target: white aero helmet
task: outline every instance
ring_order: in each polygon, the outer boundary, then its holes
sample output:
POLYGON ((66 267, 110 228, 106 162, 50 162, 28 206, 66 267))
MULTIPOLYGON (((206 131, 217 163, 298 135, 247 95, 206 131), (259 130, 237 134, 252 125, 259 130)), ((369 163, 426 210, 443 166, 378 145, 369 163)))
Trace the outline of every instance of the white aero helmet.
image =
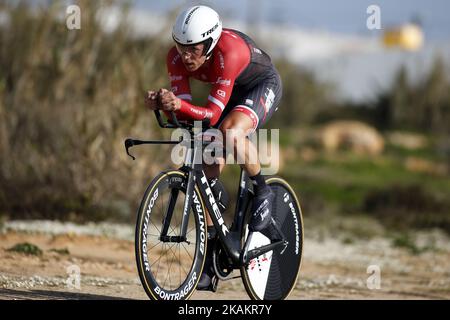
POLYGON ((217 12, 206 6, 195 6, 187 9, 179 14, 174 25, 172 35, 175 42, 182 45, 194 45, 205 42, 205 46, 204 55, 208 56, 210 54, 220 38, 222 31, 222 23, 217 12))

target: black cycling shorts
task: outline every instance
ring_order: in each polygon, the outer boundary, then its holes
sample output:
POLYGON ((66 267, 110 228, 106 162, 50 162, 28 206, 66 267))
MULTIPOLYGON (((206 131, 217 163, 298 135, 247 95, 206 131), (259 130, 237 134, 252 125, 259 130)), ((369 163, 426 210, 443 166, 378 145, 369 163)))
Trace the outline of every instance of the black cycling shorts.
POLYGON ((236 111, 245 113, 253 120, 253 131, 265 125, 278 108, 282 97, 282 82, 278 73, 274 68, 274 71, 271 75, 260 82, 254 87, 250 89, 243 89, 237 86, 234 87, 231 97, 220 117, 215 127, 218 128, 222 122, 231 111, 236 112, 236 111))

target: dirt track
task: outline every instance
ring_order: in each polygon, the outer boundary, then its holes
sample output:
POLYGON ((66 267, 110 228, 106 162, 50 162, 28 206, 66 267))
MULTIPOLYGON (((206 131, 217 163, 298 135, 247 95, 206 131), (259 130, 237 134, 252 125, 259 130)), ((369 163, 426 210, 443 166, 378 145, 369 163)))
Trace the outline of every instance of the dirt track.
MULTIPOLYGON (((8 230, 0 234, 0 299, 148 299, 138 280, 135 266, 133 241, 102 236, 83 235, 70 233, 53 235, 44 233, 33 233, 8 230), (20 242, 30 242, 40 247, 43 251, 42 256, 30 256, 5 250, 20 242), (80 290, 67 288, 68 269, 72 265, 79 266, 81 273, 80 290), (68 249, 69 254, 55 252, 51 249, 68 249)), ((303 264, 296 288, 291 294, 290 299, 450 299, 450 249, 445 238, 438 242, 433 250, 414 256, 406 249, 393 248, 387 240, 379 239, 353 244, 345 244, 339 241, 330 239, 320 241, 306 238, 303 264), (367 286, 367 280, 370 275, 366 272, 369 265, 379 265, 381 272, 381 288, 370 290, 367 286)), ((249 299, 239 278, 225 282, 220 282, 217 294, 198 292, 193 295, 192 299, 249 299)))

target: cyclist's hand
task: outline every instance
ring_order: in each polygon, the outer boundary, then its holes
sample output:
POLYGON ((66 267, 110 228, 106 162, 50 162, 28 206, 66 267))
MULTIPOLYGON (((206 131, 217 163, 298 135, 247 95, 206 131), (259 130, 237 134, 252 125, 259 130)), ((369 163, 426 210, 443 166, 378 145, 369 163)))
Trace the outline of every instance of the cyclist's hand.
POLYGON ((159 90, 161 105, 161 109, 167 111, 176 111, 180 109, 181 107, 181 100, 175 96, 173 92, 166 89, 161 89, 159 90))
POLYGON ((159 102, 158 101, 158 92, 152 91, 148 91, 145 96, 144 98, 145 104, 150 110, 154 110, 159 109, 158 106, 159 102))

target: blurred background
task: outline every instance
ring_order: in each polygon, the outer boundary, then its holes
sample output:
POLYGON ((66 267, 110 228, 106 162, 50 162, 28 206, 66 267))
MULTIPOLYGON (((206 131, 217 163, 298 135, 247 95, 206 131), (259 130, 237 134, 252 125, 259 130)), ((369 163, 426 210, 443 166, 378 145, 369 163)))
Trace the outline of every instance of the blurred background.
MULTIPOLYGON (((300 196, 307 230, 330 234, 346 243, 378 236, 390 237, 394 245, 403 246, 417 252, 427 247, 420 247, 412 240, 416 231, 437 230, 445 234, 450 232, 450 25, 448 1, 365 1, 230 0, 195 2, 211 6, 221 14, 225 27, 236 28, 248 34, 271 56, 283 79, 284 93, 280 107, 267 128, 280 128, 280 176, 286 177, 300 196), (369 30, 366 23, 370 16, 366 9, 374 2, 380 7, 381 29, 369 30)), ((132 161, 125 153, 123 142, 128 137, 151 139, 169 138, 171 132, 158 127, 152 114, 142 105, 145 90, 169 86, 164 57, 172 45, 171 26, 178 12, 194 2, 187 1, 0 1, 0 221, 5 224, 12 220, 45 219, 83 223, 91 221, 109 221, 133 224, 141 196, 154 175, 171 165, 169 147, 134 148, 137 161, 132 161), (71 3, 81 7, 81 30, 68 30, 66 26, 66 8, 71 3)), ((231 165, 222 177, 230 193, 234 196, 239 168, 231 165)), ((203 104, 210 87, 193 82, 195 102, 203 104)))

